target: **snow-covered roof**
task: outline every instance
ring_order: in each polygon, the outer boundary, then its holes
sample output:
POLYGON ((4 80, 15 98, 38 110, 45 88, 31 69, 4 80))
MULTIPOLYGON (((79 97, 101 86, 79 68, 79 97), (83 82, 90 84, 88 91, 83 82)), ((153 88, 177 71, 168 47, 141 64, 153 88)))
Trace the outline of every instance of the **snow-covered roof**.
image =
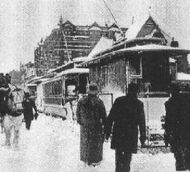
POLYGON ((190 52, 190 50, 188 49, 183 49, 174 47, 166 46, 155 44, 147 44, 149 45, 144 45, 131 47, 129 48, 125 48, 118 50, 110 52, 107 53, 101 56, 102 55, 97 56, 97 57, 87 61, 88 62, 84 62, 81 66, 87 66, 85 65, 99 62, 99 60, 103 59, 109 56, 109 57, 117 54, 128 53, 137 53, 152 52, 162 52, 167 53, 168 56, 177 56, 184 54, 189 54, 190 52))
POLYGON ((71 36, 69 37, 78 38, 89 38, 89 36, 84 35, 80 35, 78 36, 71 36))
POLYGON ((72 62, 73 64, 73 61, 69 61, 68 63, 60 66, 56 68, 48 70, 47 74, 48 73, 51 73, 57 70, 67 66, 71 64, 72 62))
POLYGON ((176 74, 176 80, 182 80, 185 81, 183 80, 190 81, 190 74, 185 73, 181 72, 177 73, 176 74))
POLYGON ((74 62, 82 62, 86 61, 88 57, 86 56, 82 57, 77 57, 71 60, 74 62))
POLYGON ((73 69, 69 69, 61 72, 56 75, 56 77, 58 77, 64 75, 71 74, 84 73, 89 73, 89 69, 85 68, 71 68, 73 69))
POLYGON ((94 56, 99 53, 107 49, 112 47, 113 43, 113 39, 109 39, 105 37, 101 37, 97 44, 95 46, 89 54, 88 57, 88 59, 93 58, 93 56, 94 56))
POLYGON ((38 84, 42 82, 44 82, 50 79, 48 78, 43 78, 39 79, 32 82, 37 85, 38 84))
POLYGON ((101 30, 101 28, 99 27, 94 26, 89 29, 90 30, 101 30))
POLYGON ((113 27, 108 30, 110 31, 120 31, 120 29, 118 28, 113 27))
POLYGON ((37 86, 37 84, 31 83, 30 84, 26 84, 27 87, 36 86, 37 86))
MULTIPOLYGON (((147 18, 147 17, 143 19, 142 19, 139 21, 134 22, 129 28, 126 32, 125 34, 125 38, 127 38, 127 40, 133 39, 137 38, 138 35, 145 24, 147 24, 147 26, 151 24, 147 22, 151 22, 152 21, 155 26, 158 27, 159 27, 159 31, 162 33, 166 40, 167 39, 170 43, 171 41, 171 36, 165 32, 165 31, 160 28, 154 19, 150 16, 147 18)), ((151 35, 147 35, 144 37, 149 36, 151 35)), ((153 33, 155 30, 154 28, 153 33)))
POLYGON ((116 51, 119 52, 128 52, 133 51, 137 51, 141 52, 140 51, 144 52, 147 51, 145 52, 149 51, 153 52, 158 51, 166 51, 170 52, 168 51, 172 52, 171 51, 175 53, 188 53, 186 54, 190 53, 190 50, 186 49, 182 49, 180 48, 167 46, 155 44, 147 44, 149 45, 145 45, 139 46, 139 45, 134 47, 126 48, 116 51))
POLYGON ((142 20, 138 22, 134 22, 128 29, 125 34, 125 38, 127 38, 127 40, 134 39, 138 36, 137 35, 141 29, 142 27, 145 23, 147 19, 146 20, 142 20))

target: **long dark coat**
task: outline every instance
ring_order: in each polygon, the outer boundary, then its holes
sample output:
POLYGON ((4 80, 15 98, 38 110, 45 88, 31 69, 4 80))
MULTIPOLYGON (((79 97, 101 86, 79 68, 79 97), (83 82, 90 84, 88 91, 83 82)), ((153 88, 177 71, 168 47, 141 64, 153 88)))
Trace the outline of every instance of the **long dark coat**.
POLYGON ((37 113, 37 109, 34 101, 28 98, 26 99, 22 102, 24 117, 24 119, 28 121, 33 120, 33 107, 34 109, 37 113))
POLYGON ((103 152, 103 146, 104 136, 103 132, 104 130, 103 128, 105 124, 106 116, 106 112, 105 107, 102 101, 98 97, 89 95, 88 96, 81 99, 79 101, 77 105, 77 109, 76 113, 77 117, 77 121, 80 125, 80 157, 81 161, 83 161, 88 164, 100 162, 102 160, 103 152))
POLYGON ((10 91, 9 85, 8 84, 5 79, 5 78, 0 77, 0 116, 4 116, 7 112, 8 114, 8 107, 7 105, 8 95, 10 91))
POLYGON ((167 137, 169 141, 173 148, 177 147, 180 139, 182 141, 186 144, 190 144, 190 94, 180 94, 178 95, 170 98, 165 104, 166 114, 165 129, 167 137))
POLYGON ((172 97, 165 103, 166 113, 165 129, 166 133, 166 140, 170 143, 172 152, 173 152, 176 159, 176 170, 186 170, 190 168, 190 95, 188 94, 179 94, 177 95, 172 97))
POLYGON ((112 107, 106 123, 106 135, 107 139, 112 131, 112 136, 111 147, 112 149, 116 149, 133 153, 137 153, 138 135, 138 126, 140 129, 140 139, 143 143, 144 142, 146 138, 145 121, 144 109, 143 108, 143 103, 136 98, 134 97, 127 96, 123 96, 116 99, 112 107))

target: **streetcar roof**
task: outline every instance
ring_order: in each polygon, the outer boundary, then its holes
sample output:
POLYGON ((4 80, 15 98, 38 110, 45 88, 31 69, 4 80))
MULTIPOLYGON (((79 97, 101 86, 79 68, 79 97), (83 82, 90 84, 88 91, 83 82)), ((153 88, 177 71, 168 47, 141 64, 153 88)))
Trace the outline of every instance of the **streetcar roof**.
POLYGON ((37 84, 33 83, 29 83, 31 84, 26 84, 27 87, 33 86, 37 86, 37 84))
POLYGON ((57 77, 60 76, 64 75, 73 74, 85 73, 89 73, 89 69, 85 68, 71 68, 73 69, 69 69, 61 72, 56 75, 57 77))
POLYGON ((126 48, 118 50, 117 52, 139 52, 137 53, 146 52, 166 52, 170 54, 175 56, 176 55, 185 54, 189 54, 190 52, 190 50, 186 49, 185 49, 174 47, 167 46, 155 44, 147 44, 149 45, 145 45, 139 46, 139 45, 134 47, 126 48))
MULTIPOLYGON (((110 52, 103 55, 97 56, 97 57, 90 60, 81 64, 81 66, 87 66, 91 64, 99 63, 102 59, 109 58, 113 57, 111 56, 126 54, 135 54, 152 53, 163 53, 167 55, 168 56, 175 56, 175 58, 176 58, 181 55, 185 54, 189 54, 190 52, 190 50, 189 49, 185 49, 173 47, 161 45, 155 44, 149 44, 147 45, 138 45, 133 47, 125 48, 110 52)), ((120 56, 123 57, 125 56, 120 56)))

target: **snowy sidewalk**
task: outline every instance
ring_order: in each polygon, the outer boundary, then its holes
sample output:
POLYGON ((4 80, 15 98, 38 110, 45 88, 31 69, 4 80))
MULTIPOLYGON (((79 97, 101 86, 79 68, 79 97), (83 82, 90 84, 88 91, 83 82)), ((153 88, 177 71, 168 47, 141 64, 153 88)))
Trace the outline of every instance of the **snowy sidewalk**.
MULTIPOLYGON (((20 146, 19 150, 15 150, 11 148, 0 146, 0 172, 114 172, 115 164, 114 157, 115 159, 114 151, 110 149, 110 143, 104 143, 104 159, 100 165, 96 167, 85 167, 79 160, 79 126, 75 124, 74 126, 70 121, 62 121, 61 119, 57 118, 48 117, 43 115, 40 115, 37 121, 33 121, 30 131, 26 131, 24 123, 22 125, 20 141, 20 146)), ((137 154, 133 156, 131 172, 175 172, 175 161, 172 153, 166 154, 159 153, 155 155, 147 154, 137 154)), ((4 144, 4 134, 0 134, 0 145, 4 144)))

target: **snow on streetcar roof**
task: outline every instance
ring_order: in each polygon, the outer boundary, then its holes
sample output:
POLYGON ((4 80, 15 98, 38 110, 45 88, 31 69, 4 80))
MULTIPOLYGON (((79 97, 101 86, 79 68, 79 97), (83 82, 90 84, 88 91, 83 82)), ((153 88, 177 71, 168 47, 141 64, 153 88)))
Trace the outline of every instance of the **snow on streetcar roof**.
POLYGON ((151 52, 158 51, 171 51, 169 52, 173 51, 175 54, 175 52, 178 53, 190 53, 190 50, 186 49, 185 49, 174 47, 167 46, 155 44, 147 44, 149 45, 145 45, 139 46, 139 45, 134 47, 126 48, 118 50, 117 52, 123 52, 138 51, 148 51, 146 52, 151 51, 151 52))
POLYGON ((125 48, 110 52, 106 53, 107 54, 97 56, 97 57, 87 61, 81 64, 81 66, 85 66, 89 64, 98 63, 102 59, 104 59, 108 57, 113 56, 117 54, 128 53, 138 53, 138 54, 146 52, 154 52, 159 53, 157 52, 167 53, 167 54, 172 56, 176 56, 184 54, 189 54, 190 52, 190 50, 189 49, 185 49, 173 47, 160 45, 156 44, 150 44, 146 45, 138 45, 133 47, 125 48))
POLYGON ((69 69, 61 72, 56 75, 56 77, 64 75, 71 74, 84 73, 89 73, 89 69, 85 68, 71 68, 73 69, 69 69))

